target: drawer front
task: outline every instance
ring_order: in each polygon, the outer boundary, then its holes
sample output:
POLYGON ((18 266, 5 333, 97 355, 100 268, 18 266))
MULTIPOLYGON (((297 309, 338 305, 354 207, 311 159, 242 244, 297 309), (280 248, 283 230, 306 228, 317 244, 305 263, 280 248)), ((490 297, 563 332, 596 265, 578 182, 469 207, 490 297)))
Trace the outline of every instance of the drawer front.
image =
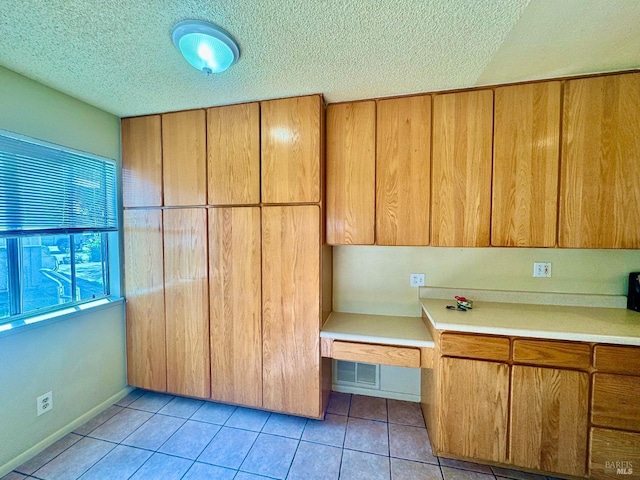
POLYGON ((441 355, 487 360, 503 361, 505 362, 509 360, 510 354, 509 338, 505 337, 461 334, 445 332, 441 337, 441 355))
POLYGON ((416 368, 420 368, 420 350, 417 348, 382 345, 339 341, 334 341, 332 348, 333 359, 378 364, 416 368))
POLYGON ((637 377, 629 376, 596 373, 593 377, 592 404, 592 424, 600 426, 618 428, 640 432, 640 381, 637 377))
POLYGON ((640 347, 613 346, 611 345, 596 345, 594 351, 594 360, 595 368, 599 371, 612 373, 616 373, 640 376, 640 347))
POLYGON ((599 428, 591 428, 591 435, 589 471, 589 478, 600 480, 640 479, 640 433, 623 432, 599 428))
POLYGON ((589 368, 591 361, 591 356, 590 345, 585 343, 569 342, 560 342, 524 339, 516 339, 513 343, 513 358, 514 362, 545 366, 572 368, 585 370, 589 368))

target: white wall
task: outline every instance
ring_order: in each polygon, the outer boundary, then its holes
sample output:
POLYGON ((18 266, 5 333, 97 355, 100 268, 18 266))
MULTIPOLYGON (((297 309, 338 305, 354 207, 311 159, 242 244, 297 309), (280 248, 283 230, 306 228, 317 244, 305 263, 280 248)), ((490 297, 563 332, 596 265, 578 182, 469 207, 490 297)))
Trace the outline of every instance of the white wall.
MULTIPOLYGON (((640 250, 581 250, 559 249, 397 247, 358 246, 334 247, 334 270, 333 307, 334 311, 409 316, 419 316, 418 289, 409 286, 409 273, 425 273, 426 286, 520 291, 626 295, 629 272, 640 271, 640 250), (552 262, 552 278, 532 278, 534 261, 552 262)), ((373 392, 335 385, 334 389, 352 393, 359 393, 415 401, 420 397, 419 373, 417 369, 385 367, 380 369, 380 389, 373 392)))
POLYGON ((333 306, 335 311, 410 316, 420 315, 418 300, 418 289, 409 286, 409 273, 425 273, 426 286, 479 289, 619 295, 626 295, 629 272, 640 270, 640 250, 588 250, 566 249, 501 248, 387 247, 334 246, 334 291, 333 306), (552 278, 532 278, 533 262, 552 262, 552 278))
MULTIPOLYGON (((80 314, 65 320, 39 327, 28 328, 0 336, 0 477, 4 474, 60 436, 76 422, 109 404, 126 389, 124 308, 122 304, 116 304, 98 311, 80 314), (54 410, 44 415, 36 417, 36 396, 53 390, 54 410)), ((120 126, 118 118, 78 100, 0 67, 0 128, 115 159, 119 162, 120 140, 120 126)))

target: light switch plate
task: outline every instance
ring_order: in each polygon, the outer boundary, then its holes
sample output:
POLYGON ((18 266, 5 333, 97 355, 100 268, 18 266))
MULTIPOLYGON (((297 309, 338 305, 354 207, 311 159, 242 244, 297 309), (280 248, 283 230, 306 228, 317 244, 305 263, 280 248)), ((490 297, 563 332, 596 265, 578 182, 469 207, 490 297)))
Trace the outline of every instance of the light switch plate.
POLYGON ((425 286, 425 275, 423 274, 410 274, 410 283, 411 287, 416 287, 425 286))

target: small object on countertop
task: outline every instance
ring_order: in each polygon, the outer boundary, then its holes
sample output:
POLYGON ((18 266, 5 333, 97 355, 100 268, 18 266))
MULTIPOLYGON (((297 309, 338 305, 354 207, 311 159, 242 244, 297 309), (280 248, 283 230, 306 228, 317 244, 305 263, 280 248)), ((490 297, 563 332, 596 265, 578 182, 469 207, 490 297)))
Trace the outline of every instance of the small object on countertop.
POLYGON ((460 309, 469 310, 473 308, 473 301, 470 300, 465 297, 461 296, 455 296, 456 302, 457 300, 457 305, 458 309, 460 309))

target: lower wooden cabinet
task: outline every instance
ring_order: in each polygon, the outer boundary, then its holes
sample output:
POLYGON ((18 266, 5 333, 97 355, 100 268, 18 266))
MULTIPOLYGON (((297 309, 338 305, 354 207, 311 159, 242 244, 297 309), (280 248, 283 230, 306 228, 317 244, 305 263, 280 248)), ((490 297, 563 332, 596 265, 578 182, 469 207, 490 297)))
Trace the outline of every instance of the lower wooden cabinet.
POLYGON ((600 480, 640 479, 640 433, 619 431, 601 428, 591 428, 589 478, 600 480))
POLYGON ((323 403, 322 399, 320 353, 321 302, 320 279, 320 207, 313 205, 296 206, 271 206, 262 208, 263 342, 263 404, 264 408, 317 418, 322 415, 323 403))
POLYGON ((588 374, 584 372, 547 368, 513 365, 512 370, 512 386, 510 428, 510 442, 511 462, 516 466, 570 475, 581 476, 585 474, 587 447, 589 380, 588 374))
POLYGON ((615 428, 640 432, 640 377, 623 375, 596 373, 593 377, 592 406, 592 423, 599 426, 615 428))
POLYGON ((162 211, 158 209, 124 210, 123 218, 124 232, 124 267, 126 298, 127 378, 129 384, 146 389, 158 391, 166 391, 166 343, 165 320, 162 220, 162 211))
POLYGON ((507 463, 507 434, 509 391, 509 365, 505 363, 443 357, 440 366, 440 396, 441 406, 439 416, 439 447, 445 454, 501 463, 507 463))
POLYGON ((231 207, 209 209, 209 282, 211 373, 211 399, 218 401, 257 407, 262 407, 262 336, 261 293, 261 216, 259 207, 231 207))
POLYGON ((165 295, 167 370, 167 392, 201 398, 210 398, 209 314, 207 250, 207 214, 205 208, 181 208, 163 210, 164 269, 165 275, 164 289, 165 295))

